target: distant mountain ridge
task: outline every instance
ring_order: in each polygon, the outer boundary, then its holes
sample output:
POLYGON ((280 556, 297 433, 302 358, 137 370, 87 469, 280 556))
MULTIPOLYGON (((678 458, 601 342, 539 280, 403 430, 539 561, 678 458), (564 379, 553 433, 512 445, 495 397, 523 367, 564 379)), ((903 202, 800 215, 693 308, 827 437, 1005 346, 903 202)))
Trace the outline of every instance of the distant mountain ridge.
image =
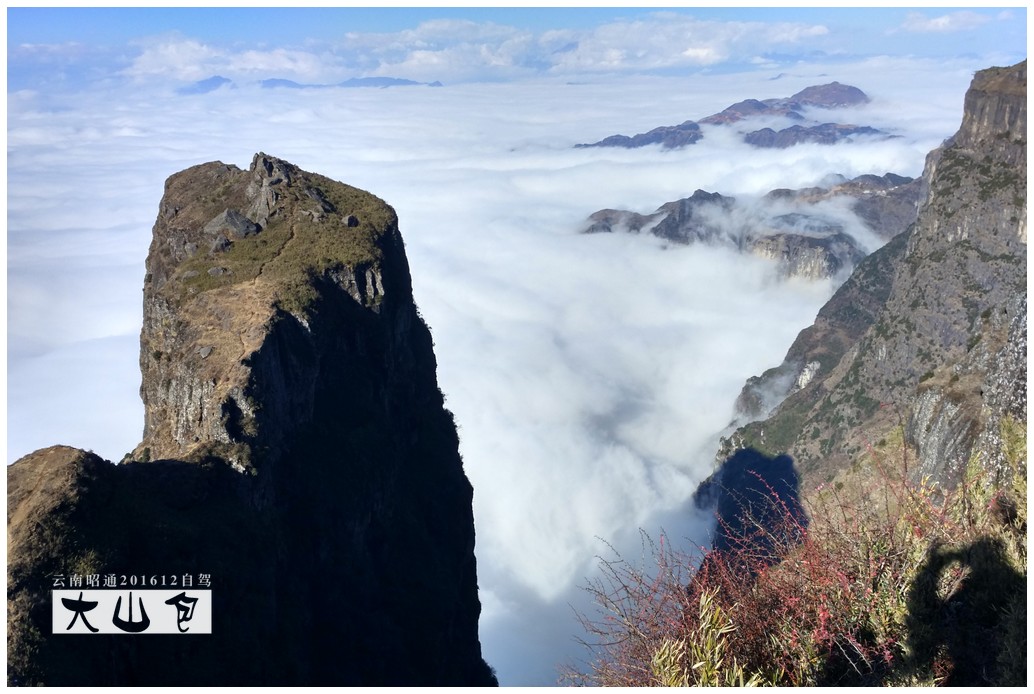
POLYGON ((232 80, 218 75, 211 77, 177 89, 177 93, 183 95, 205 94, 216 90, 224 86, 232 89, 237 87, 232 80))
POLYGON ((699 124, 718 125, 730 125, 754 118, 779 116, 802 122, 778 131, 766 127, 744 133, 744 141, 753 146, 783 148, 806 142, 830 144, 860 136, 875 136, 890 137, 890 135, 872 127, 833 123, 806 123, 802 111, 808 108, 834 109, 863 105, 871 100, 860 88, 835 82, 810 86, 787 98, 749 99, 735 103, 720 112, 696 121, 688 120, 678 125, 660 127, 633 136, 613 135, 591 144, 578 144, 575 148, 602 147, 635 148, 658 144, 667 149, 680 148, 700 141, 704 136, 699 124))
MULTIPOLYGON (((279 78, 271 78, 262 80, 258 83, 262 88, 315 89, 344 88, 380 88, 416 86, 443 87, 442 83, 438 81, 428 83, 392 77, 353 77, 341 82, 329 84, 303 83, 292 80, 279 78)), ((179 88, 175 91, 182 95, 192 95, 208 93, 224 87, 234 89, 238 86, 234 81, 222 76, 216 75, 179 88)))
POLYGON ((441 82, 437 81, 429 83, 421 82, 406 79, 387 77, 365 77, 363 78, 351 78, 338 83, 328 84, 301 83, 285 79, 271 79, 261 80, 260 85, 264 88, 324 89, 329 88, 383 88, 407 86, 422 86, 439 87, 443 86, 441 82))
POLYGON ((848 180, 838 176, 826 186, 795 190, 779 189, 771 191, 760 200, 748 203, 729 196, 697 190, 692 196, 663 204, 656 212, 646 215, 624 210, 604 209, 590 215, 583 233, 645 232, 679 245, 699 243, 724 246, 774 260, 783 276, 816 279, 832 277, 855 267, 867 253, 847 231, 843 220, 822 204, 840 198, 848 198, 854 212, 878 238, 887 240, 902 232, 913 220, 921 192, 919 181, 889 173, 883 176, 865 175, 848 180))

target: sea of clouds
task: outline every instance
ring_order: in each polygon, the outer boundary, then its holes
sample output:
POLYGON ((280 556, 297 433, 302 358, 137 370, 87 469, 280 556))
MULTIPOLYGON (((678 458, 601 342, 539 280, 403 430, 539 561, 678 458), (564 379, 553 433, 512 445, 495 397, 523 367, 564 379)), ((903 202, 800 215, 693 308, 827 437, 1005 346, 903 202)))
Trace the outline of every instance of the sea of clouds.
POLYGON ((189 97, 154 83, 100 86, 64 96, 20 90, 8 96, 8 463, 47 444, 73 444, 117 461, 139 441, 142 425, 137 356, 144 263, 165 177, 188 166, 215 159, 245 168, 258 150, 377 194, 396 208, 411 264, 416 301, 434 336, 441 387, 460 427, 461 449, 474 497, 484 654, 504 684, 553 684, 559 664, 583 658, 574 611, 592 611, 581 588, 609 544, 626 556, 639 556, 639 528, 653 536, 664 532, 687 547, 707 545, 708 519, 690 510, 689 497, 711 470, 717 434, 732 420, 732 403, 746 378, 774 365, 836 287, 832 282, 779 281, 773 264, 727 250, 702 246, 667 248, 651 235, 579 234, 591 212, 613 207, 648 213, 697 189, 753 197, 772 189, 812 186, 830 174, 921 174, 925 155, 959 127, 964 90, 978 64, 878 59, 852 64, 799 66, 791 72, 536 80, 428 88, 286 90, 244 83, 189 97), (703 143, 681 150, 573 149, 575 144, 704 117, 744 98, 781 97, 834 79, 865 89, 873 103, 829 118, 883 129, 900 136, 889 140, 772 150, 750 149, 728 132, 712 130, 703 143))

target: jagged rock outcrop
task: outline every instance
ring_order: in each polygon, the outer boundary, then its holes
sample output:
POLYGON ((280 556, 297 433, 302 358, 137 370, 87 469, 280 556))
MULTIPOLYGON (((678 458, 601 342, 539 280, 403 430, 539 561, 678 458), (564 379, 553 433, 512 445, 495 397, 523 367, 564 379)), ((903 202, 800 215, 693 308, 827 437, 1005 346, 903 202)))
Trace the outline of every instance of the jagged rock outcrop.
POLYGON ((977 73, 966 96, 964 120, 958 133, 928 157, 922 185, 924 197, 916 223, 909 231, 866 260, 795 343, 783 366, 749 385, 742 398, 747 406, 760 399, 749 394, 770 382, 786 383, 809 362, 821 365, 802 389, 789 395, 766 420, 743 427, 725 441, 719 458, 744 445, 773 453, 789 452, 806 475, 828 477, 894 428, 903 425, 905 439, 919 455, 911 474, 948 486, 957 482, 970 463, 977 463, 997 478, 1007 473, 1001 467, 1003 441, 1026 417, 1026 62, 1007 68, 994 68, 977 73))
POLYGON ((797 190, 777 189, 757 201, 740 201, 735 198, 699 190, 690 197, 667 203, 650 215, 614 209, 601 210, 590 216, 584 233, 595 233, 619 231, 634 233, 647 232, 677 244, 703 243, 728 246, 776 262, 783 276, 816 279, 834 277, 847 273, 866 255, 855 238, 845 231, 844 213, 831 206, 836 199, 848 199, 853 212, 877 237, 889 239, 903 231, 914 218, 921 189, 918 181, 892 174, 882 176, 866 175, 849 180, 839 177, 826 186, 797 190))
POLYGON ((246 171, 214 161, 184 171, 168 179, 147 261, 140 357, 145 418, 143 441, 119 466, 77 449, 56 446, 24 457, 8 468, 8 679, 11 684, 112 685, 494 685, 494 677, 481 657, 471 488, 462 468, 455 425, 437 386, 431 337, 413 302, 408 266, 394 211, 377 197, 259 153, 246 171), (51 633, 51 575, 166 575, 209 573, 213 591, 212 636, 70 636, 51 633))
POLYGON ((851 236, 831 225, 825 235, 819 237, 790 233, 780 233, 770 234, 751 240, 750 251, 755 255, 779 263, 781 271, 785 276, 812 279, 835 277, 843 271, 852 267, 863 258, 864 254, 851 236))
MULTIPOLYGON (((761 116, 786 118, 796 121, 805 121, 804 111, 809 108, 832 109, 865 104, 870 100, 863 91, 855 87, 833 82, 828 84, 808 87, 790 97, 760 100, 748 99, 732 105, 720 112, 696 121, 688 120, 677 126, 661 126, 633 136, 612 135, 594 143, 574 145, 576 148, 599 147, 614 147, 635 148, 658 144, 667 149, 678 148, 696 143, 705 137, 699 125, 729 125, 761 116)), ((859 136, 889 137, 886 133, 870 127, 833 123, 797 124, 779 131, 766 128, 744 133, 744 141, 753 146, 783 148, 803 143, 832 144, 859 136)))

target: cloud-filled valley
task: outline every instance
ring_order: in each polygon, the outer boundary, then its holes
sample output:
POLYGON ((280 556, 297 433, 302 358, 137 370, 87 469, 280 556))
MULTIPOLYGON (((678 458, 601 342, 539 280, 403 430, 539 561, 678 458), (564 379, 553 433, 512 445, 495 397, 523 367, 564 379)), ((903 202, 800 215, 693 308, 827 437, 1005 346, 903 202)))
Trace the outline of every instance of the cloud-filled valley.
MULTIPOLYGON (((959 126, 964 91, 979 62, 878 59, 747 73, 534 80, 390 89, 278 90, 244 84, 186 96, 164 85, 101 85, 77 93, 12 92, 8 108, 8 462, 42 446, 67 442, 117 461, 138 442, 143 422, 137 356, 144 260, 165 177, 195 163, 218 160, 244 167, 258 150, 374 193, 396 208, 412 271, 417 303, 434 336, 439 382, 458 424, 465 469, 473 485, 484 655, 506 685, 555 682, 557 660, 581 657, 569 604, 586 609, 579 589, 608 542, 631 557, 639 551, 639 531, 665 532, 690 546, 707 543, 707 522, 686 506, 697 485, 710 473, 717 437, 733 417, 733 403, 745 379, 779 362, 789 344, 836 288, 833 281, 782 280, 772 262, 705 245, 674 247, 646 234, 580 234, 590 214, 605 207, 648 213, 697 189, 752 198, 776 188, 812 187, 832 174, 920 175, 926 154, 959 126), (783 150, 751 148, 728 130, 709 126, 706 140, 684 151, 575 149, 574 144, 704 116, 742 99, 776 97, 835 79, 864 89, 874 100, 835 117, 891 131, 897 138, 830 145, 805 144, 783 150)), ((855 219, 853 229, 867 252, 877 243, 855 219)), ((830 203, 830 213, 850 221, 842 205, 830 203)))

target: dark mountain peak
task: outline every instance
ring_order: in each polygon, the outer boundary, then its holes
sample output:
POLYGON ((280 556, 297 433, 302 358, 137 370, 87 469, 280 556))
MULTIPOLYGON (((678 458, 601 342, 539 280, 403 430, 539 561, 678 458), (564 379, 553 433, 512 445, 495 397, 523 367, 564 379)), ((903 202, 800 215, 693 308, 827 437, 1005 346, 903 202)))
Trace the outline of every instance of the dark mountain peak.
POLYGON ((639 134, 631 137, 623 135, 613 135, 595 144, 580 144, 575 147, 580 148, 602 146, 613 146, 629 148, 635 148, 655 144, 660 144, 667 149, 677 148, 694 143, 703 137, 699 125, 692 121, 686 121, 676 126, 662 126, 645 133, 639 134))
POLYGON ((365 87, 384 88, 398 86, 415 86, 425 84, 420 82, 406 79, 386 77, 364 77, 362 78, 353 78, 340 82, 337 86, 349 88, 365 87))
POLYGON ((716 192, 712 193, 701 189, 696 189, 689 199, 696 203, 707 202, 721 202, 727 198, 716 192))
POLYGON ((781 116, 793 119, 802 119, 803 117, 793 108, 791 103, 784 99, 769 99, 762 101, 755 99, 747 99, 731 106, 718 113, 699 120, 703 124, 731 124, 747 118, 758 116, 781 116))
POLYGON ((291 88, 295 89, 308 87, 313 85, 304 85, 293 80, 278 78, 271 78, 260 81, 260 86, 263 88, 291 88))
POLYGON ((216 90, 222 87, 227 86, 235 89, 236 85, 230 79, 217 75, 177 89, 177 93, 184 95, 205 94, 216 90))
POLYGON ((766 104, 756 99, 749 99, 736 103, 726 108, 725 111, 738 113, 742 115, 750 115, 764 112, 769 108, 766 104))
POLYGON ((439 391, 430 333, 416 311, 404 248, 393 209, 374 195, 258 152, 247 171, 218 161, 194 166, 167 179, 147 261, 140 359, 145 420, 143 441, 119 466, 77 449, 57 447, 30 454, 8 467, 9 683, 80 685, 364 685, 493 684, 494 678, 480 656, 472 494, 459 454, 456 427, 439 391), (204 573, 213 581, 211 637, 65 636, 52 628, 52 575, 180 576, 204 573))
POLYGON ((812 106, 826 108, 838 108, 861 105, 870 102, 869 97, 859 88, 834 81, 828 84, 811 86, 804 89, 790 97, 789 101, 797 103, 803 106, 812 106))
POLYGON ((806 126, 798 124, 776 131, 771 128, 765 128, 744 134, 744 142, 755 146, 770 148, 785 148, 804 143, 833 144, 843 141, 851 141, 860 136, 868 136, 886 138, 886 133, 872 127, 830 123, 818 124, 820 125, 806 126))
POLYGON ((764 99, 747 99, 733 104, 722 111, 696 121, 687 121, 679 126, 664 126, 632 136, 613 135, 591 144, 577 144, 576 148, 595 147, 618 147, 633 148, 659 144, 668 149, 694 144, 704 137, 698 125, 729 125, 761 116, 785 118, 803 122, 778 132, 767 127, 744 135, 749 144, 762 147, 786 147, 805 142, 830 144, 861 135, 886 135, 871 127, 832 123, 816 124, 805 124, 801 110, 806 107, 818 107, 832 109, 863 104, 869 102, 869 97, 856 87, 833 82, 829 84, 809 87, 788 98, 764 99))

